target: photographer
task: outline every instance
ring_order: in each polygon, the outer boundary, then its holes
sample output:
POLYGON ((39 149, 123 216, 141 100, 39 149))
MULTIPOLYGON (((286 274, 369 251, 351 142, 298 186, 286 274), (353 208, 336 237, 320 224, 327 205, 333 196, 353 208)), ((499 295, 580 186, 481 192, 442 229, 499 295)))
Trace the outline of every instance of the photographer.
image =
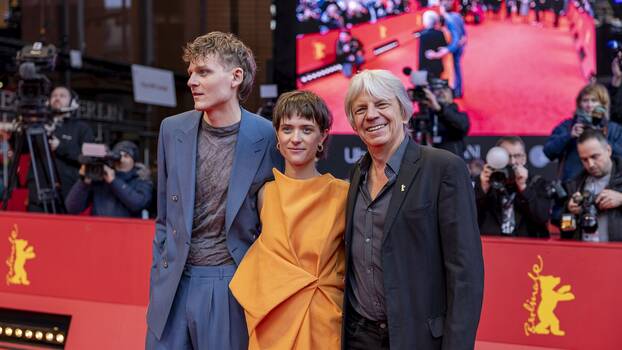
POLYGON ((529 178, 529 173, 525 166, 527 159, 524 142, 519 136, 500 137, 496 145, 501 149, 493 148, 487 157, 487 163, 475 183, 476 202, 478 211, 479 228, 482 235, 495 235, 529 237, 549 237, 547 222, 549 218, 550 201, 547 197, 547 182, 539 176, 529 178), (498 165, 498 161, 495 156, 505 157, 504 164, 498 165), (503 176, 497 176, 504 172, 503 176), (496 150, 499 154, 494 154, 496 150))
POLYGON ((607 87, 611 100, 610 115, 610 119, 618 123, 622 122, 622 88, 619 87, 622 85, 622 48, 618 46, 620 44, 616 43, 617 48, 616 53, 611 65, 612 77, 610 83, 607 87))
POLYGON ((576 112, 574 117, 565 120, 555 127, 552 134, 545 143, 543 151, 550 160, 558 160, 558 177, 564 182, 574 178, 580 174, 582 170, 581 162, 577 153, 576 140, 587 129, 594 129, 601 130, 605 135, 615 155, 622 155, 622 126, 609 120, 609 95, 606 88, 600 84, 587 84, 579 93, 576 99, 576 112))
POLYGON ((113 147, 112 155, 119 159, 114 162, 114 169, 107 165, 103 165, 103 180, 91 178, 96 176, 88 172, 87 165, 82 165, 80 172, 83 178, 75 183, 65 201, 68 214, 78 214, 82 212, 92 203, 92 216, 140 217, 142 210, 147 208, 150 202, 152 194, 152 183, 149 177, 149 172, 143 164, 135 162, 138 156, 138 147, 131 141, 121 141, 113 147))
POLYGON ((584 170, 577 178, 566 183, 567 192, 573 194, 566 204, 565 214, 562 218, 562 238, 571 238, 593 242, 622 241, 622 158, 612 155, 612 148, 602 133, 594 130, 587 130, 578 137, 577 148, 584 170))
POLYGON ((469 119, 467 114, 458 110, 457 104, 453 102, 452 91, 446 80, 432 78, 429 83, 429 87, 415 88, 412 98, 418 103, 419 111, 410 121, 413 132, 413 137, 418 144, 431 145, 435 147, 447 150, 462 158, 466 147, 464 139, 468 132, 470 125, 469 119))
MULTIPOLYGON (((74 183, 78 180, 80 163, 78 162, 78 158, 83 142, 92 142, 94 138, 92 129, 85 123, 73 117, 79 107, 77 99, 67 87, 62 86, 58 86, 53 89, 49 98, 49 105, 54 115, 53 130, 49 139, 50 152, 52 152, 60 184, 60 190, 61 198, 66 198, 74 183)), ((27 186, 29 191, 28 211, 33 212, 44 212, 43 207, 37 197, 37 193, 33 170, 29 170, 27 186)), ((42 168, 39 173, 43 172, 42 168)))
POLYGON ((357 72, 365 61, 363 49, 363 45, 358 39, 353 37, 350 31, 344 29, 339 32, 339 35, 336 44, 336 50, 337 62, 342 64, 342 72, 346 77, 350 78, 353 74, 357 72))

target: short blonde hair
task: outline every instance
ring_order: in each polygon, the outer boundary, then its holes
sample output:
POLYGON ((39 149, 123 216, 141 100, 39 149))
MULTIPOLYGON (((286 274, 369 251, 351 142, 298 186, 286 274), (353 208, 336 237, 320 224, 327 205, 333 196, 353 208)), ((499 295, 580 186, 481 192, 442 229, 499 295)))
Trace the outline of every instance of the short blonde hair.
POLYGON ((363 92, 375 98, 387 100, 395 97, 400 107, 403 122, 411 118, 413 111, 412 103, 409 98, 406 89, 400 79, 387 70, 364 70, 354 76, 351 80, 344 102, 346 114, 351 126, 355 127, 354 120, 354 116, 352 111, 354 100, 363 92))
POLYGON ((597 83, 590 83, 582 88, 577 96, 576 101, 576 107, 579 108, 581 100, 586 96, 591 95, 596 97, 599 101, 602 106, 608 111, 610 110, 610 97, 607 89, 604 85, 597 83))
POLYGON ((218 58, 223 65, 228 68, 240 67, 243 71, 243 80, 238 89, 238 99, 243 102, 251 93, 257 67, 252 50, 234 35, 230 33, 226 33, 214 31, 198 37, 194 41, 187 43, 183 50, 183 60, 187 63, 200 61, 210 56, 218 58))

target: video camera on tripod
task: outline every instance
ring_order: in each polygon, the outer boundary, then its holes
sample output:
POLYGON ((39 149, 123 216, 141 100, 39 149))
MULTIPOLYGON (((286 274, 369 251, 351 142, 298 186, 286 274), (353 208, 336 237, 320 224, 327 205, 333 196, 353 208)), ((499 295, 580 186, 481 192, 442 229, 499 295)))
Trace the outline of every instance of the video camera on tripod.
POLYGON ((58 173, 51 155, 48 139, 49 130, 54 130, 50 126, 53 122, 54 113, 47 104, 52 85, 49 79, 44 73, 48 73, 54 70, 57 54, 56 48, 52 45, 44 45, 40 42, 36 42, 32 45, 25 46, 16 54, 16 62, 18 74, 18 87, 16 95, 16 116, 10 125, 2 125, 5 130, 12 131, 15 142, 15 158, 9 170, 9 180, 8 185, 3 194, 3 210, 6 210, 10 196, 17 182, 17 170, 18 160, 28 147, 31 160, 31 165, 36 185, 37 197, 45 212, 56 213, 64 211, 63 200, 59 190, 58 173))

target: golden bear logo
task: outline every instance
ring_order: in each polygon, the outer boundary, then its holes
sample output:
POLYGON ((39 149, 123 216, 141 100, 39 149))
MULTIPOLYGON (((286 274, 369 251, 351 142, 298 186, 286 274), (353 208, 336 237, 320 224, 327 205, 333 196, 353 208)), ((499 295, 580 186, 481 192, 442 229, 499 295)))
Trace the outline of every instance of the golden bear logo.
POLYGON ((28 245, 28 241, 24 239, 18 239, 18 233, 19 233, 17 225, 14 225, 12 230, 8 239, 11 244, 11 253, 6 263, 9 267, 9 271, 6 276, 6 281, 7 285, 13 284, 20 285, 30 285, 30 281, 28 279, 27 272, 25 269, 25 264, 27 260, 33 259, 37 256, 34 251, 34 247, 28 245))
POLYGON ((383 39, 387 37, 387 34, 388 30, 386 26, 382 25, 381 25, 377 28, 379 28, 379 34, 381 39, 383 39))
POLYGON ((538 255, 539 264, 534 264, 532 271, 527 274, 533 280, 532 295, 523 305, 526 310, 530 312, 530 316, 524 324, 524 329, 525 335, 536 334, 544 335, 551 334, 558 336, 564 336, 566 332, 560 329, 560 322, 554 312, 559 301, 570 301, 575 299, 574 293, 570 292, 572 286, 568 285, 564 285, 555 290, 562 280, 558 277, 550 275, 542 275, 543 265, 542 257, 538 255), (538 321, 536 324, 536 315, 538 321))
POLYGON ((325 52, 326 46, 324 43, 318 42, 313 42, 314 52, 314 57, 316 60, 320 60, 324 58, 326 56, 325 52))

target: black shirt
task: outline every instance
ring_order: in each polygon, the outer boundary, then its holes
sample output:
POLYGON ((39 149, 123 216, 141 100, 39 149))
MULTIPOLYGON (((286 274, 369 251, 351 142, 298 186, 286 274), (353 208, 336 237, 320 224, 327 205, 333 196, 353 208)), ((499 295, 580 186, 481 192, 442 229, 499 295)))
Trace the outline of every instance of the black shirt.
POLYGON ((349 282, 352 287, 350 301, 355 311, 365 318, 376 321, 386 320, 386 310, 384 294, 382 256, 383 230, 388 208, 392 197, 392 192, 408 142, 409 137, 405 137, 396 151, 389 159, 385 171, 388 181, 373 201, 368 189, 369 171, 371 163, 369 156, 365 157, 361 164, 361 178, 353 213, 353 226, 351 259, 353 273, 349 275, 349 282))

